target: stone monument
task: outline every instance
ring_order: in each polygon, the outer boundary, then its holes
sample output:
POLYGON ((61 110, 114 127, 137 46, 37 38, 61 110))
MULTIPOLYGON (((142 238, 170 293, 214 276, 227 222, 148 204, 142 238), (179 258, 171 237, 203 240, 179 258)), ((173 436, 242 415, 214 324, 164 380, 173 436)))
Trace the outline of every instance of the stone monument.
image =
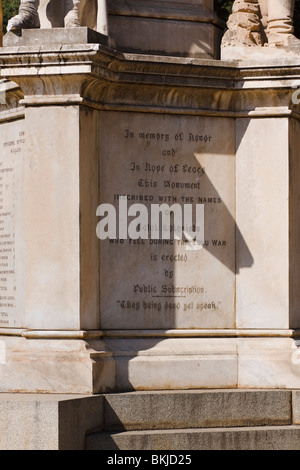
POLYGON ((213 10, 213 0, 186 0, 163 3, 156 0, 151 0, 145 3, 138 0, 74 0, 22 0, 19 13, 16 17, 11 19, 8 25, 8 30, 22 28, 40 27, 44 29, 61 27, 86 26, 97 31, 103 35, 107 35, 109 26, 109 35, 114 45, 120 51, 143 52, 154 54, 181 56, 195 56, 205 58, 219 58, 219 46, 223 31, 223 25, 213 10))
MULTIPOLYGON (((132 200, 159 202, 161 197, 174 197, 181 203, 200 187, 200 180, 204 173, 204 162, 198 161, 199 148, 218 148, 218 143, 211 134, 208 122, 191 119, 188 135, 184 129, 182 120, 178 120, 178 128, 174 134, 175 116, 160 116, 159 81, 165 67, 184 69, 191 59, 185 58, 178 65, 176 57, 169 65, 155 55, 149 62, 145 55, 123 55, 108 47, 104 35, 85 27, 42 29, 32 28, 32 21, 42 25, 51 3, 41 2, 37 17, 37 3, 23 0, 18 16, 11 20, 1 56, 1 75, 6 97, 2 110, 1 133, 3 169, 11 178, 6 180, 3 201, 3 300, 1 316, 1 343, 3 362, 1 369, 8 380, 2 382, 2 391, 41 391, 65 393, 94 393, 128 387, 130 379, 125 372, 128 353, 120 355, 122 373, 117 387, 117 366, 112 352, 115 328, 130 332, 124 339, 131 349, 144 336, 151 338, 161 331, 172 329, 177 324, 181 329, 194 324, 185 318, 184 309, 189 309, 204 289, 194 278, 191 270, 182 270, 180 283, 183 294, 178 315, 174 309, 177 288, 172 279, 174 259, 188 259, 183 247, 170 245, 163 247, 159 244, 137 245, 130 240, 120 252, 117 239, 114 247, 106 241, 100 244, 96 234, 96 210, 101 201, 115 203, 127 192, 132 200), (132 66, 137 58, 139 66, 131 72, 133 82, 125 88, 139 91, 141 102, 131 115, 130 99, 123 112, 108 97, 112 93, 120 103, 130 97, 110 68, 112 64, 132 66), (158 78, 154 101, 150 98, 149 115, 147 100, 143 103, 152 86, 140 84, 138 77, 145 65, 157 69, 153 76, 158 78), (128 257, 133 250, 146 260, 145 266, 136 264, 131 276, 122 276, 123 268, 129 265, 128 257), (148 165, 159 156, 157 167, 165 167, 165 173, 148 175, 148 165), (186 151, 186 145, 190 156, 184 167, 173 159, 186 151), (126 151, 122 161, 114 163, 120 144, 126 151), (136 187, 136 173, 130 170, 134 164, 141 173, 141 183, 136 187), (35 56, 40 63, 38 70, 27 65, 35 56), (179 183, 171 179, 173 166, 180 176, 179 183), (15 69, 14 60, 25 60, 21 68, 15 69), (139 307, 139 315, 135 308, 123 309, 128 302, 139 307), (108 331, 108 345, 103 340, 103 327, 108 331), (108 174, 111 182, 108 186, 102 184, 108 174), (127 173, 127 186, 119 177, 127 173), (151 258, 153 248, 162 253, 151 258), (26 16, 28 5, 32 7, 29 20, 26 16), (189 174, 195 174, 196 181, 190 183, 189 174), (140 162, 145 145, 149 148, 140 162), (177 187, 185 187, 189 191, 177 191, 177 187), (112 81, 106 81, 106 74, 111 74, 112 81), (124 281, 111 282, 114 276, 124 281), (117 126, 113 135, 108 129, 117 126), (22 21, 23 29, 19 29, 18 21, 22 21), (167 271, 171 277, 165 284, 167 271), (110 161, 112 165, 110 169, 105 166, 110 161), (118 258, 121 266, 115 265, 118 258)), ((198 0, 199 12, 207 12, 202 26, 207 33, 218 27, 208 19, 214 17, 210 2, 198 0)), ((203 296, 203 305, 212 310, 210 317, 203 321, 205 326, 213 325, 219 299, 213 299, 210 291, 203 296)), ((179 27, 184 14, 192 28, 195 17, 187 16, 195 4, 174 2, 181 13, 173 22, 179 27)), ((217 49, 214 40, 205 44, 205 56, 214 57, 217 49)), ((233 230, 232 217, 223 215, 224 222, 233 230)), ((159 15, 159 24, 170 23, 164 13, 159 15)), ((223 326, 231 325, 232 321, 225 316, 221 321, 223 326)), ((231 295, 226 294, 224 302, 233 306, 231 295)), ((229 276, 226 285, 232 290, 233 277, 229 276)), ((228 190, 228 204, 232 204, 232 191, 228 190)), ((231 262, 225 253, 224 268, 231 262)), ((218 206, 219 199, 215 193, 212 198, 218 206)), ((230 164, 226 171, 233 172, 230 164)), ((197 320, 194 326, 202 325, 197 320)))
MULTIPOLYGON (((155 0, 107 2, 107 30, 113 44, 100 28, 91 29, 78 17, 82 25, 70 28, 48 27, 50 2, 41 2, 39 13, 40 28, 10 29, 0 53, 1 100, 0 105, 0 293, 0 392, 63 394, 92 395, 133 390, 248 389, 287 389, 300 387, 298 343, 300 326, 299 307, 300 278, 299 171, 299 111, 294 87, 300 87, 300 65, 295 52, 288 58, 275 56, 286 46, 264 48, 259 21, 251 37, 247 24, 245 37, 254 41, 254 49, 274 51, 262 60, 212 60, 218 57, 220 24, 215 18, 212 0, 172 0, 166 5, 155 0), (194 219, 177 218, 189 208, 194 215, 199 207, 204 209, 203 243, 195 243, 187 234, 196 234, 194 219), (150 215, 155 208, 167 221, 168 235, 149 236, 160 224, 160 218, 137 223, 138 212, 150 215), (108 213, 116 216, 107 220, 110 237, 101 237, 98 229, 108 213)), ((101 427, 101 419, 90 416, 85 429, 101 427)), ((237 51, 224 43, 236 37, 230 32, 225 36, 223 49, 237 51)), ((258 4, 246 1, 258 18, 258 4)))
POLYGON ((102 33, 107 33, 106 0, 100 0, 97 5, 97 0, 66 0, 62 1, 54 0, 21 0, 18 16, 17 15, 8 21, 7 31, 13 30, 38 28, 47 26, 54 27, 77 27, 81 24, 97 29, 97 13, 98 11, 99 26, 98 31, 102 33))
POLYGON ((294 14, 295 0, 235 0, 227 25, 228 29, 223 38, 222 43, 222 58, 227 59, 243 59, 254 56, 259 57, 269 56, 274 58, 274 51, 270 51, 269 48, 277 48, 276 55, 284 57, 293 55, 298 57, 300 46, 300 40, 294 36, 294 31, 293 18, 294 14), (263 47, 269 49, 257 49, 263 47), (285 50, 277 49, 281 47, 285 50))

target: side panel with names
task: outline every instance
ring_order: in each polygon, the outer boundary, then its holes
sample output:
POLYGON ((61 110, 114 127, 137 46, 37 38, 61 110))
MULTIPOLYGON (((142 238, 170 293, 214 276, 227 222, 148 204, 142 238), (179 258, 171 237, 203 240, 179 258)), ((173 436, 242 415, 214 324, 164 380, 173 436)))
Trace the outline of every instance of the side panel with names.
POLYGON ((23 248, 24 239, 23 234, 23 212, 22 208, 23 200, 23 164, 25 140, 24 121, 5 122, 0 125, 0 144, 1 148, 0 161, 0 328, 19 328, 24 326, 24 301, 24 277, 23 248))

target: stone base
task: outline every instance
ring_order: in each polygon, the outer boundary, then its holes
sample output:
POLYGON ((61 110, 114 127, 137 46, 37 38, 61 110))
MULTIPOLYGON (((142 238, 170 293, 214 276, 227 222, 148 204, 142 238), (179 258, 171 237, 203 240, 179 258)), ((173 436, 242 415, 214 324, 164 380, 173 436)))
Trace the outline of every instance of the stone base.
POLYGON ((86 433, 90 431, 101 430, 103 426, 103 396, 90 396, 82 397, 74 395, 54 395, 32 394, 28 395, 20 394, 0 394, 0 450, 85 450, 86 433))
POLYGON ((164 451, 180 451, 184 449, 186 451, 206 451, 210 450, 219 451, 232 450, 230 451, 243 450, 300 450, 299 442, 300 438, 300 426, 264 426, 258 427, 211 429, 170 430, 138 431, 131 431, 124 433, 111 433, 95 434, 88 436, 87 443, 87 450, 91 450, 110 451, 114 450, 125 451, 151 451, 155 450, 164 451))
POLYGON ((3 39, 3 45, 7 47, 22 46, 33 46, 63 44, 88 44, 93 43, 100 44, 104 46, 107 46, 109 42, 108 37, 86 27, 79 27, 75 28, 58 28, 48 29, 22 30, 12 31, 6 34, 3 39))
MULTIPOLYGON (((105 339, 105 343, 108 349, 112 351, 116 362, 116 391, 143 390, 165 390, 211 388, 300 388, 300 356, 298 348, 298 341, 290 337, 284 337, 284 332, 258 332, 256 338, 254 333, 249 331, 237 331, 223 330, 223 335, 228 337, 201 337, 201 332, 194 332, 195 337, 186 333, 182 332, 182 337, 166 338, 117 338, 105 339)), ((222 330, 217 335, 222 336, 222 330)))
POLYGON ((117 49, 123 51, 176 56, 210 58, 218 59, 221 40, 224 29, 224 24, 213 11, 212 1, 189 1, 159 2, 155 0, 150 0, 146 2, 134 0, 108 0, 108 24, 109 36, 115 40, 117 49))
POLYGON ((215 59, 219 59, 219 46, 223 31, 219 28, 212 24, 199 22, 165 20, 162 26, 162 20, 154 18, 151 19, 123 17, 113 17, 110 24, 110 32, 118 50, 126 52, 152 54, 164 56, 164 55, 180 57, 191 57, 215 59))
POLYGON ((63 22, 54 22, 55 27, 51 28, 51 22, 45 19, 45 14, 41 12, 45 10, 45 5, 40 9, 42 29, 11 31, 4 36, 3 43, 4 47, 17 46, 34 46, 60 44, 78 44, 97 43, 105 46, 109 45, 123 52, 128 52, 185 57, 213 58, 219 59, 220 44, 223 33, 223 24, 214 13, 201 6, 187 3, 169 2, 166 6, 155 1, 153 8, 148 11, 149 5, 141 7, 141 2, 119 2, 109 6, 110 13, 108 22, 109 38, 86 26, 73 28, 63 28, 63 22))
POLYGON ((288 390, 196 390, 190 391, 140 392, 91 396, 34 394, 0 394, 0 450, 153 450, 247 450, 270 449, 274 450, 299 449, 299 392, 288 390))
POLYGON ((51 393, 86 394, 94 394, 114 389, 115 371, 114 362, 110 353, 105 351, 105 344, 99 339, 80 339, 72 338, 72 331, 63 339, 63 332, 48 332, 48 338, 44 331, 42 335, 35 331, 30 337, 0 336, 0 392, 51 393))
MULTIPOLYGON (((6 48, 1 53, 1 76, 18 84, 21 88, 8 91, 2 119, 3 169, 15 174, 16 181, 25 175, 24 187, 11 182, 4 201, 6 224, 14 227, 17 240, 26 240, 17 246, 17 304, 4 303, 0 347, 0 392, 96 393, 108 391, 219 388, 300 388, 300 371, 296 336, 290 328, 299 328, 299 232, 299 113, 291 104, 292 86, 300 80, 299 61, 263 66, 174 58, 122 55, 96 45, 78 45, 78 36, 73 46, 31 46, 6 48), (164 190, 164 178, 175 184, 173 161, 175 154, 180 168, 183 161, 201 173, 201 196, 209 198, 207 239, 212 243, 197 262, 194 254, 185 268, 150 257, 151 252, 139 248, 135 257, 131 246, 122 253, 99 248, 95 232, 97 207, 100 201, 107 202, 112 195, 137 194, 137 179, 130 168, 144 154, 144 163, 168 161, 166 176, 155 176, 154 182, 164 190), (153 302, 153 310, 123 312, 122 299, 138 300, 144 308, 145 290, 163 292, 166 285, 170 292, 179 286, 188 293, 186 286, 196 286, 206 302, 189 308, 190 302, 179 304, 178 312, 153 302), (167 283, 165 271, 175 273, 176 284, 167 283), (134 297, 134 284, 144 282, 141 294, 134 297), (145 152, 144 132, 151 136, 145 152), (16 206, 18 210, 13 221, 8 218, 16 206), (14 153, 19 154, 12 165, 8 166, 14 153)), ((145 175, 140 195, 159 197, 145 175)), ((3 291, 13 290, 15 278, 3 278, 3 291)), ((11 250, 10 268, 8 274, 14 274, 14 259, 11 250)), ((184 184, 192 180, 187 173, 180 181, 184 184)), ((157 250, 160 255, 174 254, 157 250)))
POLYGON ((272 61, 272 63, 278 59, 293 59, 297 58, 300 59, 300 48, 276 47, 249 47, 238 46, 234 47, 221 47, 221 60, 226 61, 232 60, 255 61, 259 61, 264 63, 267 61, 272 61))
POLYGON ((104 339, 57 338, 58 334, 54 332, 43 333, 35 332, 24 332, 21 337, 0 336, 0 392, 91 394, 138 390, 163 390, 259 388, 273 389, 280 388, 300 388, 300 364, 299 341, 291 337, 293 332, 258 332, 256 337, 249 331, 220 330, 215 336, 201 336, 201 332, 181 332, 177 330, 172 338, 172 332, 164 333, 152 332, 136 332, 136 337, 116 337, 118 332, 107 332, 104 339))
MULTIPOLYGON (((150 392, 142 392, 104 396, 104 418, 105 424, 103 432, 87 433, 86 450, 121 450, 126 451, 139 450, 186 450, 294 450, 299 449, 300 428, 299 423, 299 391, 238 390, 234 391, 218 390, 219 391, 207 390, 206 391, 150 392)), ((175 457, 172 462, 176 463, 175 457)))

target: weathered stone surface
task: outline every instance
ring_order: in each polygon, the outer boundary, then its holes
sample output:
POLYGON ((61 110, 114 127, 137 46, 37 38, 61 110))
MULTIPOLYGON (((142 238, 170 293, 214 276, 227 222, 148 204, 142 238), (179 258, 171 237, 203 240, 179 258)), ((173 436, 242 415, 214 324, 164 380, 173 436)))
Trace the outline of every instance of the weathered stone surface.
MULTIPOLYGON (((295 329, 299 328, 297 304, 299 299, 298 274, 299 245, 298 184, 297 106, 292 100, 293 86, 300 83, 299 61, 281 60, 263 67, 258 63, 246 64, 121 53, 98 44, 35 45, 1 48, 1 77, 16 83, 7 93, 7 100, 1 106, 1 140, 4 173, 24 172, 24 186, 7 184, 2 205, 9 208, 1 216, 13 223, 10 212, 12 195, 20 207, 15 219, 16 237, 25 238, 26 248, 19 245, 26 267, 24 275, 22 257, 18 258, 17 271, 24 284, 15 294, 26 292, 20 299, 20 310, 4 298, 1 313, 1 390, 54 391, 91 393, 105 390, 229 388, 245 387, 298 388, 300 380, 295 329), (102 252, 96 235, 97 207, 101 202, 115 202, 125 191, 128 196, 174 197, 206 197, 206 221, 208 241, 217 240, 216 244, 187 255, 186 260, 170 259, 183 248, 178 244, 174 253, 164 248, 132 243, 102 252), (186 296, 168 304, 153 296, 169 288, 171 297, 178 286, 186 296), (185 164, 201 175, 182 171, 185 164), (19 134, 24 131, 26 136, 23 151, 19 134), (169 181, 175 184, 171 191, 164 186, 169 181), (16 153, 21 157, 11 166, 16 153), (164 174, 157 173, 165 163, 164 174), (35 374, 28 375, 34 366, 35 374)), ((14 262, 2 252, 3 270, 14 262)), ((12 284, 4 275, 1 284, 4 291, 12 284)))
MULTIPOLYGON (((73 28, 82 25, 90 27, 95 30, 97 26, 97 4, 99 2, 98 15, 100 24, 100 16, 104 13, 105 18, 104 23, 107 29, 106 0, 101 0, 97 3, 97 0, 50 0, 21 0, 18 14, 8 21, 7 31, 16 31, 26 29, 33 29, 55 27, 62 27, 73 28), (104 9, 102 6, 104 3, 104 9)), ((104 32, 103 28, 98 31, 104 32)), ((105 34, 108 32, 106 28, 105 34)))
POLYGON ((291 391, 264 391, 222 390, 210 391, 197 391, 184 391, 138 392, 114 394, 105 394, 104 402, 105 430, 117 431, 126 430, 177 429, 196 428, 271 425, 278 425, 291 424, 291 391))
POLYGON ((262 62, 270 64, 279 59, 287 60, 288 59, 296 59, 300 57, 300 51, 299 47, 279 47, 274 48, 268 47, 252 47, 244 46, 238 45, 240 46, 226 47, 221 47, 221 60, 228 61, 238 60, 240 61, 261 63, 262 62))
MULTIPOLYGON (((143 52, 162 55, 173 55, 195 57, 219 58, 219 50, 223 28, 223 24, 214 12, 213 2, 209 0, 158 2, 154 0, 140 1, 133 0, 127 1, 108 2, 104 0, 75 0, 71 3, 67 0, 40 0, 22 0, 19 15, 10 20, 8 30, 12 29, 16 32, 26 29, 42 27, 42 29, 86 26, 106 36, 110 35, 110 43, 115 45, 119 50, 143 52)), ((48 41, 48 35, 44 35, 41 40, 44 45, 48 41)), ((70 34, 76 34, 73 27, 70 34)))
POLYGON ((300 424, 300 390, 293 390, 292 393, 292 413, 293 423, 296 424, 300 424))
POLYGON ((103 396, 58 395, 27 394, 0 394, 0 450, 84 450, 86 433, 95 429, 101 430, 103 425, 103 396))
POLYGON ((52 45, 56 44, 84 44, 93 43, 97 44, 108 45, 108 37, 86 27, 78 27, 76 28, 56 28, 39 30, 35 30, 33 35, 31 30, 23 29, 25 30, 14 32, 12 31, 6 34, 3 41, 5 47, 24 46, 39 46, 42 44, 52 45))
POLYGON ((231 14, 227 23, 228 29, 224 35, 222 41, 222 47, 245 46, 263 46, 263 39, 262 35, 263 31, 261 21, 260 22, 261 17, 259 5, 256 1, 250 1, 236 1, 233 6, 231 14))
POLYGON ((194 1, 188 0, 165 2, 159 2, 152 0, 145 2, 138 0, 108 0, 108 30, 116 45, 119 50, 141 52, 153 54, 178 56, 219 58, 220 43, 224 28, 222 23, 214 12, 214 5, 212 0, 198 0, 194 1))
POLYGON ((126 433, 103 433, 103 435, 95 434, 88 435, 87 440, 87 450, 165 450, 243 450, 300 450, 300 426, 288 426, 270 427, 267 426, 263 427, 245 428, 215 429, 213 430, 207 429, 152 431, 130 431, 126 433))
POLYGON ((256 55, 250 49, 264 46, 272 49, 272 57, 283 57, 281 48, 285 49, 286 54, 298 57, 299 53, 300 40, 294 36, 294 27, 293 23, 294 9, 295 2, 292 0, 235 0, 233 5, 232 12, 227 23, 228 28, 222 40, 222 57, 242 60, 247 52, 247 48, 249 48, 250 58, 256 55), (227 48, 232 49, 226 53, 227 48))
POLYGON ((115 365, 111 352, 105 352, 105 346, 102 340, 86 340, 80 339, 80 332, 53 332, 46 331, 34 332, 26 338, 16 336, 16 332, 6 330, 12 334, 8 336, 0 335, 0 392, 33 393, 49 393, 94 394, 115 389, 115 365))

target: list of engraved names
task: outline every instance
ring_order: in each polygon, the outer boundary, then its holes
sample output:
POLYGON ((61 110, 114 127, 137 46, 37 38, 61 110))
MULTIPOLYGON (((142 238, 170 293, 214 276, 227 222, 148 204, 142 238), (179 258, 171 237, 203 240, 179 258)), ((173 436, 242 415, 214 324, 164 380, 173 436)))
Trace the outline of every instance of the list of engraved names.
POLYGON ((6 132, 1 144, 0 169, 0 327, 14 327, 21 326, 18 322, 19 315, 17 302, 18 286, 16 259, 17 258, 16 235, 17 227, 16 229, 17 220, 20 209, 19 205, 20 177, 19 171, 23 154, 25 139, 24 131, 19 128, 6 132))

